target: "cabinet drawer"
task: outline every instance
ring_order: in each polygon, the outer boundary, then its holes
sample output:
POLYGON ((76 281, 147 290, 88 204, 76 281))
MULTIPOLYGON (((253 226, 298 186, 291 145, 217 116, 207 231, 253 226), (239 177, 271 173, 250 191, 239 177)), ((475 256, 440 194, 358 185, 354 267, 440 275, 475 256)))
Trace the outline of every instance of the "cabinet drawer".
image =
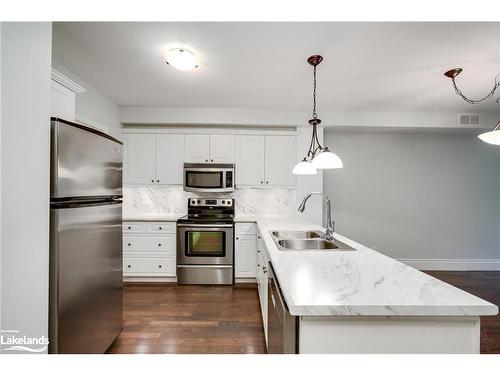
POLYGON ((176 276, 176 264, 175 257, 156 258, 124 257, 123 262, 123 273, 127 275, 128 274, 161 274, 165 276, 176 276))
POLYGON ((148 223, 146 224, 147 232, 150 233, 175 233, 176 231, 176 223, 170 222, 156 222, 154 223, 148 223))
POLYGON ((145 223, 137 222, 124 222, 123 225, 123 232, 126 233, 141 233, 145 232, 145 223))
POLYGON ((255 235, 256 233, 256 224, 254 223, 236 223, 235 226, 235 234, 238 235, 247 235, 245 234, 255 235))
POLYGON ((163 236, 161 237, 137 236, 124 235, 123 240, 123 248, 125 252, 129 251, 150 252, 159 252, 175 254, 176 250, 175 241, 175 235, 163 236))

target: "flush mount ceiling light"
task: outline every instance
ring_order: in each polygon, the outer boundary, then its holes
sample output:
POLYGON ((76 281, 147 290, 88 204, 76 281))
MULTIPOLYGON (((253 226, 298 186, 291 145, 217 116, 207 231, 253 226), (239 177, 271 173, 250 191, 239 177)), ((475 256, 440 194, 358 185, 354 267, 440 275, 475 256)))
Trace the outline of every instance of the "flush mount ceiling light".
POLYGON ((307 122, 313 127, 311 141, 309 149, 303 160, 296 164, 292 171, 293 174, 306 175, 316 174, 318 169, 332 169, 343 168, 342 160, 334 153, 329 150, 327 146, 323 147, 319 141, 317 134, 317 127, 321 122, 316 112, 316 67, 322 62, 323 57, 319 55, 314 55, 308 58, 307 62, 313 66, 313 105, 312 118, 307 122))
POLYGON ((487 143, 495 145, 500 145, 500 128, 499 130, 500 124, 500 120, 492 131, 486 132, 479 135, 478 136, 479 139, 487 143))
POLYGON ((174 48, 169 51, 166 58, 166 62, 170 65, 177 69, 182 71, 186 71, 194 69, 198 67, 197 59, 193 52, 183 48, 174 48))
MULTIPOLYGON (((500 85, 500 79, 499 81, 500 73, 495 77, 495 82, 493 87, 491 91, 484 97, 476 100, 467 98, 456 85, 456 77, 464 70, 461 68, 455 68, 445 72, 444 75, 452 80, 452 84, 455 90, 456 94, 462 98, 465 101, 470 104, 477 104, 492 97, 497 89, 500 85)), ((500 103, 500 98, 496 99, 496 103, 500 103)))

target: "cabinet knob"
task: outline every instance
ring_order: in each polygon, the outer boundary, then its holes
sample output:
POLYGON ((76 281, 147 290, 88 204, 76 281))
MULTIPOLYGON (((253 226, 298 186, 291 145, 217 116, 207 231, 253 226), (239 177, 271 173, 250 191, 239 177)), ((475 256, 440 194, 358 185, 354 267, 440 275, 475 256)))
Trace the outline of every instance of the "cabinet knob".
POLYGON ((261 253, 261 250, 257 250, 257 253, 261 253))
POLYGON ((260 181, 261 184, 263 184, 263 181, 260 181))
POLYGON ((239 240, 239 237, 236 237, 236 240, 239 240))
POLYGON ((128 243, 128 246, 131 246, 131 243, 128 243))
POLYGON ((207 162, 208 162, 208 159, 204 160, 207 162))
POLYGON ((211 162, 213 162, 213 159, 211 159, 211 162))
POLYGON ((260 239, 263 237, 259 236, 256 238, 260 239))
POLYGON ((128 226, 129 231, 131 228, 131 226, 128 226))
POLYGON ((263 273, 267 273, 267 269, 264 265, 263 268, 263 273))
POLYGON ((160 268, 162 268, 162 265, 157 266, 160 268))
POLYGON ((270 183, 268 182, 270 181, 266 181, 266 184, 270 183))
POLYGON ((160 180, 156 180, 158 184, 160 181, 160 180))
POLYGON ((129 268, 131 268, 131 265, 126 266, 129 268))
POLYGON ((158 246, 161 246, 161 243, 159 243, 158 246))
POLYGON ((154 183, 154 179, 152 179, 151 182, 154 183))
POLYGON ((257 264, 257 267, 260 267, 260 264, 257 264))
POLYGON ((162 230, 162 227, 160 225, 159 230, 162 230))

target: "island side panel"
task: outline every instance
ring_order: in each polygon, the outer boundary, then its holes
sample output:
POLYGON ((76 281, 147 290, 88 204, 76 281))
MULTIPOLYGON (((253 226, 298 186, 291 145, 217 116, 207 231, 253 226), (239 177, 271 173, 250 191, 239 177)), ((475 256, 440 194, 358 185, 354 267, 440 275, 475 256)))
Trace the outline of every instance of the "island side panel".
POLYGON ((299 317, 299 353, 308 354, 314 353, 331 354, 370 354, 385 353, 404 354, 408 353, 421 354, 480 354, 480 318, 476 316, 470 317, 433 317, 299 317))

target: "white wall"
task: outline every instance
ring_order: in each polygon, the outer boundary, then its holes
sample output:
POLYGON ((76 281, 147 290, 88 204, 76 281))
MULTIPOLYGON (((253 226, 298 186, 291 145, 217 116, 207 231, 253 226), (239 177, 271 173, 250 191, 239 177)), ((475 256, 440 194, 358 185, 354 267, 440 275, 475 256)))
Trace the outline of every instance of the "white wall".
POLYGON ((55 69, 88 90, 84 93, 76 95, 75 116, 76 120, 93 126, 107 133, 122 141, 122 126, 119 117, 119 106, 108 98, 95 89, 89 84, 53 59, 52 65, 55 69))
POLYGON ((48 335, 48 273, 49 251, 49 157, 50 109, 51 23, 3 23, 1 37, 1 108, 1 162, 1 187, 1 288, 2 304, 1 309, 2 329, 17 329, 20 335, 35 336, 48 335))
POLYGON ((351 133, 333 132, 326 135, 327 143, 344 160, 343 170, 326 171, 324 177, 324 190, 333 198, 336 223, 338 232, 390 256, 401 259, 414 259, 408 264, 423 268, 453 268, 457 269, 478 268, 500 268, 500 238, 498 234, 500 226, 500 148, 483 143, 471 134, 351 133), (442 259, 441 261, 425 262, 429 260, 442 259))

